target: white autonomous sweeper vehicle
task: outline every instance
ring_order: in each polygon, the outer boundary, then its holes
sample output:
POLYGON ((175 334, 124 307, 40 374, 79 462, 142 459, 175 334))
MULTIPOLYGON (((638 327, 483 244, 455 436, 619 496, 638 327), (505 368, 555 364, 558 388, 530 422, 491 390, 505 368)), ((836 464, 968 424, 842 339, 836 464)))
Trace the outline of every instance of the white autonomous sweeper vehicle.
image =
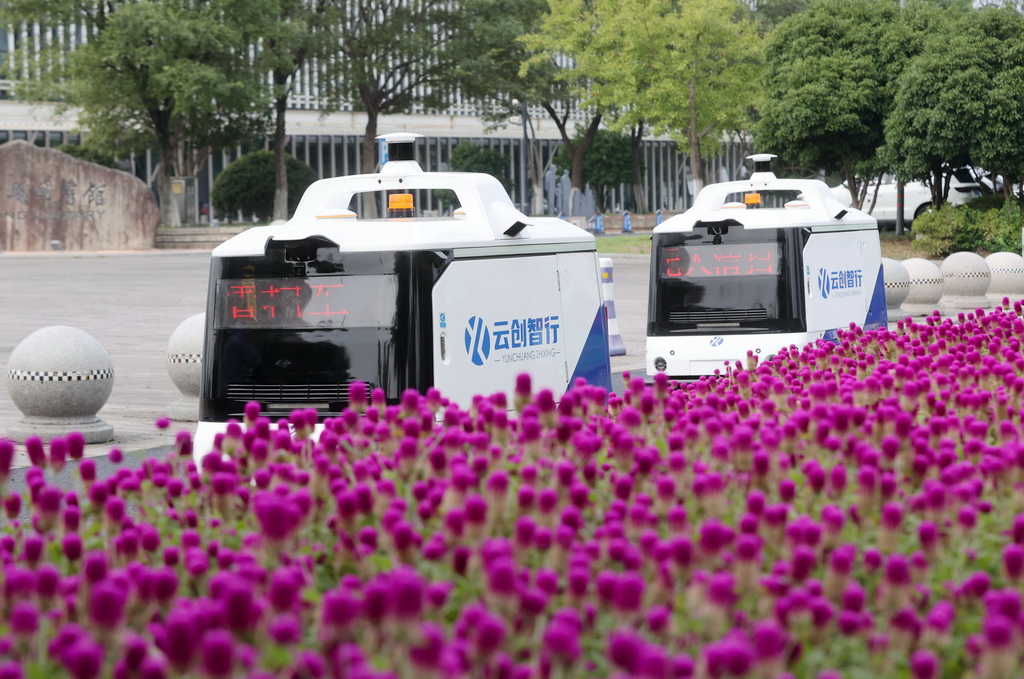
POLYGON ((404 390, 436 387, 443 396, 465 408, 476 394, 512 393, 517 375, 530 372, 535 390, 548 388, 559 398, 577 378, 611 390, 607 327, 594 236, 559 218, 528 217, 517 210, 499 180, 487 174, 424 172, 414 158, 417 133, 384 135, 388 156, 379 173, 323 179, 309 186, 288 223, 251 228, 216 247, 212 253, 200 395, 200 418, 193 443, 197 460, 207 453, 230 419, 242 420, 247 401, 260 402, 262 414, 276 420, 298 409, 315 409, 320 420, 338 415, 347 405, 350 383, 356 380, 383 391, 389 404, 398 403, 404 390), (417 216, 415 205, 429 191, 452 190, 460 207, 445 216, 417 216), (364 199, 385 201, 389 209, 385 218, 363 218, 357 212, 364 199))
POLYGON ((713 184, 702 189, 690 210, 664 221, 653 233, 646 353, 646 373, 688 379, 725 372, 727 364, 746 363, 748 352, 765 359, 791 344, 800 347, 819 339, 836 340, 837 330, 853 323, 869 331, 888 323, 877 220, 837 201, 825 183, 816 180, 778 179, 770 170, 771 154, 756 154, 753 174, 746 180, 713 184))

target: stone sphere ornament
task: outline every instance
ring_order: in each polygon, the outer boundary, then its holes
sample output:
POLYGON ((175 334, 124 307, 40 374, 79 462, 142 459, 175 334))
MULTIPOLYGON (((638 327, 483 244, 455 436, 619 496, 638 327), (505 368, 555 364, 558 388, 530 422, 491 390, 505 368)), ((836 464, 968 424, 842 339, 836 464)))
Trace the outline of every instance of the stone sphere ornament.
POLYGON ((985 260, 989 265, 991 273, 991 282, 987 293, 987 297, 993 305, 1003 305, 1003 298, 1008 298, 1011 306, 1015 303, 1024 299, 1024 257, 1014 252, 998 252, 990 254, 985 260))
POLYGON ((906 268, 901 261, 882 257, 884 288, 889 319, 893 320, 898 317, 900 308, 910 292, 910 276, 906 268))
POLYGON ((113 440, 113 427, 95 416, 111 395, 114 378, 113 363, 106 349, 94 338, 83 330, 69 326, 58 325, 45 327, 32 333, 16 346, 9 357, 6 381, 11 400, 23 415, 22 419, 9 428, 7 436, 22 443, 29 436, 36 435, 46 441, 73 431, 81 432, 87 443, 103 443, 113 440))
POLYGON ((900 309, 910 316, 928 316, 937 309, 939 301, 942 297, 944 280, 938 265, 929 260, 921 258, 910 258, 902 261, 910 279, 909 292, 900 309))
POLYGON ((169 418, 179 421, 197 421, 199 417, 199 406, 202 360, 206 314, 200 313, 183 320, 172 334, 169 340, 167 350, 167 369, 169 377, 181 393, 180 397, 169 404, 166 413, 169 418))
POLYGON ((991 270, 984 258, 973 252, 959 252, 949 255, 942 263, 940 268, 944 281, 943 295, 939 308, 947 310, 974 310, 978 308, 986 309, 991 306, 987 294, 991 281, 991 270))

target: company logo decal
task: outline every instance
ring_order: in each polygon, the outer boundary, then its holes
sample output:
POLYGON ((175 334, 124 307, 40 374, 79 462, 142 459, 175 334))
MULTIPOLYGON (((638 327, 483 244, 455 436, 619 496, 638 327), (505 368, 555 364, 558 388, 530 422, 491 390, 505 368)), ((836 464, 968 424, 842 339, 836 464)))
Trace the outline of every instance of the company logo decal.
POLYGON ((556 347, 559 341, 559 317, 554 315, 540 317, 507 319, 498 320, 488 324, 481 316, 474 316, 470 318, 464 333, 466 351, 474 365, 481 366, 488 360, 510 363, 526 361, 556 356, 560 353, 556 347))
POLYGON ((724 341, 724 338, 720 336, 711 337, 710 344, 712 347, 716 347, 722 345, 724 341))
POLYGON ((821 267, 818 273, 818 289, 823 299, 856 296, 860 294, 863 287, 863 269, 831 270, 821 267))
POLYGON ((469 319, 464 335, 466 351, 475 365, 483 365, 489 356, 491 348, 491 343, 490 332, 483 318, 474 316, 469 319))

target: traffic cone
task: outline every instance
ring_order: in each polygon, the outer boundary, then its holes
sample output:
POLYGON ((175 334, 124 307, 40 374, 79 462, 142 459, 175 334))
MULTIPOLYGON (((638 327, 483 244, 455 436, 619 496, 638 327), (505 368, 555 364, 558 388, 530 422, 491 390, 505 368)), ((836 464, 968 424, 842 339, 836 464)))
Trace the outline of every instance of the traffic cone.
POLYGON ((613 285, 613 262, 611 258, 598 258, 601 269, 601 286, 608 322, 609 344, 609 356, 619 356, 627 354, 626 348, 620 332, 615 312, 613 285))

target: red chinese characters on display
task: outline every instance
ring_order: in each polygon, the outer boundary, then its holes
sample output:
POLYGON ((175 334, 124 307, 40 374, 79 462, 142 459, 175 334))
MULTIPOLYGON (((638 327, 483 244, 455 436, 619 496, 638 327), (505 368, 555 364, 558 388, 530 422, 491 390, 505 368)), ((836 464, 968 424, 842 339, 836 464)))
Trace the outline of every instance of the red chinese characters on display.
POLYGON ((664 279, 708 278, 726 278, 750 276, 779 275, 779 247, 776 242, 748 243, 729 245, 670 246, 660 248, 660 277, 664 279))
POLYGON ((345 316, 348 312, 338 295, 345 286, 342 282, 320 283, 285 284, 274 279, 265 279, 249 283, 228 285, 223 289, 229 302, 228 309, 231 320, 236 321, 253 320, 257 326, 279 319, 301 319, 305 316, 324 317, 345 316), (332 309, 329 298, 333 292, 337 301, 332 309))

